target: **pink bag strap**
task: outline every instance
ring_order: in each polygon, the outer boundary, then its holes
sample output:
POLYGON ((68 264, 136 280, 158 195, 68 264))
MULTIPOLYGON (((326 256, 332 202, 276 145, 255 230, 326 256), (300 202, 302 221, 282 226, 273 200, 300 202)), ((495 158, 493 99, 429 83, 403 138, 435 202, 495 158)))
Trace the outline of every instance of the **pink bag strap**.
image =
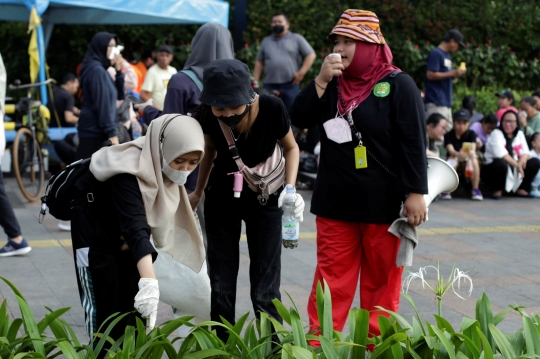
POLYGON ((239 171, 240 172, 241 172, 246 168, 240 156, 234 140, 232 134, 232 130, 227 126, 219 120, 218 121, 218 122, 220 126, 228 144, 229 152, 230 152, 238 167, 239 171))

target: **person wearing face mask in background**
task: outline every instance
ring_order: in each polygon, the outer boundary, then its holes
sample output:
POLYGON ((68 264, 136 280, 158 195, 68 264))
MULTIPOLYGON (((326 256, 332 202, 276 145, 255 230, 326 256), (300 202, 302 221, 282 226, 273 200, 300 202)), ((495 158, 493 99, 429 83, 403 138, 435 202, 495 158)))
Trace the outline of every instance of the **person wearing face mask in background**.
POLYGON ((76 154, 76 159, 89 158, 95 152, 102 147, 107 139, 114 145, 119 143, 116 130, 117 120, 117 100, 124 99, 124 93, 116 89, 124 89, 124 76, 123 72, 117 72, 114 81, 106 70, 114 63, 109 58, 112 50, 116 45, 116 34, 101 32, 94 35, 89 45, 83 60, 79 77, 83 94, 82 107, 80 111, 78 126, 79 142, 76 154))
POLYGON ((86 319, 86 328, 89 335, 98 331, 101 324, 112 314, 132 312, 134 307, 140 314, 131 313, 115 326, 110 335, 115 341, 122 336, 127 325, 136 326, 135 316, 147 318, 147 326, 152 328, 155 324, 160 291, 152 263, 157 257, 156 249, 170 255, 175 260, 197 273, 201 271, 205 256, 202 239, 192 212, 184 185, 189 173, 195 169, 204 156, 204 135, 198 122, 191 117, 173 114, 160 117, 152 122, 145 136, 127 143, 101 149, 92 156, 89 169, 75 184, 75 197, 72 221, 72 238, 79 290, 86 319), (155 248, 150 241, 151 234, 155 248))
POLYGON ((261 43, 259 51, 257 55, 253 76, 256 81, 260 80, 263 70, 265 74, 264 81, 264 88, 280 91, 280 97, 289 111, 294 100, 300 91, 300 83, 312 65, 316 56, 314 50, 301 34, 294 33, 289 31, 290 24, 286 13, 276 13, 272 18, 272 23, 271 23, 273 34, 264 38, 261 43))
MULTIPOLYGON (((205 196, 205 212, 207 243, 207 255, 211 288, 211 319, 217 321, 222 317, 231 323, 235 323, 235 308, 239 262, 239 244, 243 220, 245 224, 250 261, 251 300, 257 317, 261 311, 279 320, 279 315, 271 300, 280 298, 281 249, 282 245, 281 221, 282 215, 279 192, 269 194, 265 202, 257 192, 251 190, 241 176, 243 188, 237 188, 234 173, 240 173, 229 147, 224 131, 229 130, 238 153, 247 168, 252 168, 273 156, 278 141, 283 145, 285 164, 285 185, 294 189, 299 163, 299 151, 291 129, 288 114, 282 102, 274 96, 256 94, 251 85, 249 67, 238 60, 217 60, 205 66, 203 78, 204 87, 200 97, 201 105, 195 116, 202 124, 205 134, 205 156, 201 164, 196 190, 189 195, 193 210, 200 202, 204 190, 205 196)), ((296 193, 295 214, 302 221, 304 202, 300 195, 296 193)), ((227 337, 226 330, 217 326, 218 336, 223 339, 227 337)))
POLYGON ((292 124, 301 128, 319 127, 321 135, 321 147, 319 168, 311 204, 311 212, 317 216, 317 266, 308 305, 308 312, 313 331, 319 329, 316 300, 317 283, 326 280, 331 290, 333 310, 334 330, 342 330, 349 313, 360 277, 360 307, 370 312, 369 332, 376 336, 380 333, 377 320, 378 316, 388 314, 377 310, 376 305, 397 312, 399 307, 402 271, 406 260, 397 256, 401 239, 389 232, 390 225, 399 218, 401 208, 410 225, 417 226, 426 220, 426 205, 423 195, 427 193, 426 125, 424 108, 420 93, 412 78, 392 65, 392 54, 381 32, 376 14, 362 10, 346 10, 328 37, 334 41, 334 54, 327 56, 317 77, 298 95, 291 109, 292 124))

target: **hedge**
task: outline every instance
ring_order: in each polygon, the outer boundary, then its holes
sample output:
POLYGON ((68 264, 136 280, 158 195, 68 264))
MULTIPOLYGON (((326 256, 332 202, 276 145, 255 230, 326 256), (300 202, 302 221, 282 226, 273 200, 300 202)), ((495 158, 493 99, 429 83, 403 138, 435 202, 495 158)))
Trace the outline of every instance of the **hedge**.
MULTIPOLYGON (((468 48, 454 55, 455 63, 466 61, 470 70, 465 80, 468 87, 474 90, 487 86, 510 87, 529 91, 540 87, 536 57, 540 49, 540 37, 536 31, 540 26, 540 8, 536 0, 445 0, 362 0, 358 1, 324 0, 248 0, 248 27, 244 35, 248 47, 270 34, 270 23, 272 15, 278 11, 287 12, 290 18, 292 31, 303 34, 317 52, 327 52, 332 46, 325 37, 346 8, 361 8, 375 11, 380 18, 382 31, 393 51, 395 64, 412 75, 418 85, 422 87, 425 57, 431 47, 439 43, 447 29, 458 28, 463 32, 468 48)), ((65 72, 74 71, 76 65, 82 60, 87 44, 95 32, 108 30, 117 34, 131 58, 139 58, 142 52, 152 49, 163 42, 178 47, 173 65, 180 69, 188 55, 188 44, 198 27, 173 25, 153 26, 89 26, 57 25, 54 30, 47 56, 52 76, 60 79, 65 72)), ((26 24, 8 23, 0 23, 0 48, 10 79, 19 78, 24 81, 28 79, 28 62, 27 47, 29 38, 26 24)), ((231 27, 232 31, 235 0, 228 0, 231 4, 231 27)))

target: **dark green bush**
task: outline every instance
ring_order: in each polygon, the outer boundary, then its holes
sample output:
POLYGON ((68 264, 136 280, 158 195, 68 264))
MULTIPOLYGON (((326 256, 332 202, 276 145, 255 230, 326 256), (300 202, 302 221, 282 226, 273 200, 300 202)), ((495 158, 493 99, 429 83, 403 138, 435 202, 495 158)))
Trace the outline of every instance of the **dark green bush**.
MULTIPOLYGON (((469 72, 463 80, 472 91, 488 86, 529 90, 540 88, 540 66, 535 58, 540 50, 540 37, 537 32, 540 27, 540 7, 536 0, 445 0, 364 0, 354 1, 332 0, 248 0, 248 27, 244 34, 248 47, 253 50, 257 41, 270 34, 270 19, 277 10, 287 12, 290 18, 292 31, 303 34, 318 54, 331 52, 331 46, 326 37, 339 18, 340 14, 347 8, 360 8, 376 12, 380 18, 382 31, 393 51, 395 64, 412 75, 419 86, 423 85, 425 58, 431 47, 438 45, 447 29, 459 27, 470 47, 454 55, 454 63, 465 61, 468 65, 469 72)), ((174 25, 150 26, 89 26, 57 25, 54 30, 47 55, 48 63, 52 77, 59 78, 67 71, 74 72, 76 66, 82 59, 88 42, 94 33, 100 31, 109 31, 117 34, 131 58, 139 58, 142 52, 153 49, 158 44, 166 43, 177 47, 173 66, 181 68, 189 53, 188 44, 198 27, 174 25)), ((26 33, 27 24, 0 23, 0 49, 7 67, 9 81, 18 77, 24 81, 28 79, 28 62, 27 49, 29 37, 26 33)), ((255 53, 242 50, 238 57, 253 65, 255 53)), ((319 60, 306 78, 310 78, 316 74, 320 65, 319 60)), ((234 0, 228 0, 231 4, 231 30, 233 30, 234 0)))

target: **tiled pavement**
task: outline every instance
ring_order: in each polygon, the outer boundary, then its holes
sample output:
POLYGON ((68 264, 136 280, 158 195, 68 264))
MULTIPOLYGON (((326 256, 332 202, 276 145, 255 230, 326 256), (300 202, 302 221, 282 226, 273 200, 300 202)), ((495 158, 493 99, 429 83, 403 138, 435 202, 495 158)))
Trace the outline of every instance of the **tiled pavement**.
MULTIPOLYGON (((414 266, 408 269, 416 271, 420 266, 435 265, 440 261, 441 272, 447 277, 454 263, 461 270, 470 271, 474 284, 473 294, 467 298, 465 291, 460 292, 467 300, 458 299, 450 290, 443 299, 444 315, 454 325, 459 327, 462 316, 474 316, 476 300, 486 291, 496 312, 506 308, 508 304, 526 305, 528 312, 540 313, 540 200, 513 198, 504 198, 500 201, 486 200, 478 202, 462 199, 432 203, 430 210, 430 220, 420 230, 420 243, 415 253, 414 266)), ((69 233, 57 229, 57 221, 49 215, 43 226, 37 223, 39 204, 25 202, 12 179, 7 178, 7 184, 9 195, 25 236, 34 248, 28 256, 22 257, 0 258, 0 275, 9 279, 22 291, 38 319, 47 313, 45 306, 55 309, 65 307, 73 308, 63 316, 80 335, 84 336, 84 318, 77 291, 69 233)), ((288 306, 290 302, 284 291, 288 292, 294 300, 307 324, 306 308, 315 265, 315 224, 313 215, 306 212, 302 226, 302 238, 298 248, 293 250, 282 250, 282 286, 283 300, 288 306)), ((240 241, 241 260, 238 281, 237 315, 251 310, 248 272, 249 260, 246 242, 240 241)), ((433 322, 432 314, 437 311, 433 295, 427 288, 423 290, 419 282, 413 282, 409 292, 414 299, 424 319, 433 322)), ((19 311, 10 289, 2 282, 0 286, 0 300, 7 298, 11 314, 18 317, 19 311)), ((517 315, 510 313, 500 327, 503 331, 513 331, 519 327, 521 321, 517 315)), ((162 303, 159 313, 158 323, 172 318, 171 308, 162 303)), ((400 313, 408 319, 412 317, 413 312, 409 304, 403 300, 400 313)), ((309 208, 310 192, 302 192, 309 208)), ((428 272, 428 278, 434 279, 434 272, 428 272)), ((358 306, 359 302, 358 294, 353 305, 358 306)))

